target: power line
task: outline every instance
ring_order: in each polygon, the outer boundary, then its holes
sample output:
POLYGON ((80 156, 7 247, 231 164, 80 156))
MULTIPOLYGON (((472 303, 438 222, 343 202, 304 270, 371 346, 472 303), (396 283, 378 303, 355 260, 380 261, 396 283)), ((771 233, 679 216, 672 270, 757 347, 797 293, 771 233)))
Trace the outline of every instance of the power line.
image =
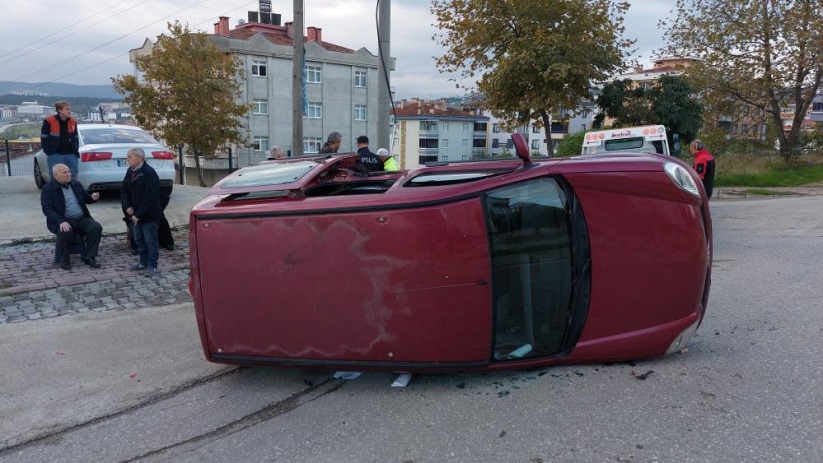
POLYGON ((22 47, 7 53, 0 55, 0 58, 4 58, 9 55, 20 52, 19 55, 0 62, 0 64, 6 63, 49 45, 47 44, 43 45, 32 50, 24 51, 28 48, 54 36, 59 35, 63 38, 74 35, 111 18, 136 7, 143 3, 145 3, 150 0, 144 0, 143 2, 128 8, 105 18, 82 29, 63 35, 68 30, 94 17, 130 0, 122 0, 122 1, 104 10, 102 10, 70 25, 65 28, 41 38, 22 47))
MULTIPOLYGON (((169 16, 173 16, 189 9, 208 0, 197 0, 189 5, 133 31, 109 41, 99 46, 44 68, 12 81, 14 83, 21 83, 25 79, 42 73, 75 59, 86 55, 90 53, 151 26, 165 19, 169 16)), ((128 53, 121 53, 111 57, 95 63, 73 72, 61 75, 61 77, 68 77, 98 66, 100 65, 128 55, 128 53)), ((254 0, 227 11, 218 16, 224 16, 238 9, 239 9, 258 2, 254 0)), ((33 90, 53 81, 41 83, 32 87, 33 90)), ((201 21, 198 25, 212 21, 210 20, 201 21)), ((100 13, 97 13, 86 18, 87 19, 100 13)), ((75 25, 85 21, 85 20, 75 23, 75 25)), ((39 40, 30 44, 31 45, 40 41, 39 40)), ((42 40, 50 36, 39 39, 42 40)))

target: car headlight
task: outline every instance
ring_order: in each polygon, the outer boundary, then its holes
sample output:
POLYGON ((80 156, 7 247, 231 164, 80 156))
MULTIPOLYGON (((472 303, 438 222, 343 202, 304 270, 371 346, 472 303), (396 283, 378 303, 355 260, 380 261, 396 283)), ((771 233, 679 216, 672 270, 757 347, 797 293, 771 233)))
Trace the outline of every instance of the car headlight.
POLYGON ((700 196, 699 190, 691 174, 681 165, 673 162, 665 163, 664 169, 670 178, 677 186, 691 194, 698 197, 700 196))

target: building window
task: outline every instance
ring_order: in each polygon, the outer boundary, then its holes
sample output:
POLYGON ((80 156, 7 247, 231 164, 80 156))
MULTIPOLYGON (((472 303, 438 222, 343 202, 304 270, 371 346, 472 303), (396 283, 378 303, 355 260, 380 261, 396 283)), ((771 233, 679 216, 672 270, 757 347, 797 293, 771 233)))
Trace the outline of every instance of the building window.
POLYGON ((533 125, 532 128, 532 132, 536 134, 539 133, 540 133, 540 127, 536 126, 538 125, 533 125))
POLYGON ((307 65, 306 70, 306 79, 307 83, 318 83, 318 84, 322 82, 322 72, 320 66, 312 65, 307 65))
POLYGON ((465 155, 465 154, 461 156, 461 159, 464 161, 468 160, 468 155, 465 155))
POLYGON ((488 123, 486 122, 475 122, 474 125, 474 131, 477 132, 486 132, 488 123))
POLYGON ((357 121, 366 121, 367 119, 366 105, 355 105, 354 114, 354 119, 357 121))
POLYGON ((265 59, 252 59, 252 76, 258 76, 263 77, 267 76, 267 65, 265 59))
POLYGON ((514 147, 513 142, 513 140, 509 139, 506 143, 506 148, 508 149, 512 149, 514 147))
POLYGON ((323 144, 323 139, 320 137, 304 137, 303 141, 303 145, 304 153, 318 153, 323 144))
POLYGON ((468 122, 464 122, 463 125, 463 132, 468 132, 469 130, 469 124, 468 122))
POLYGON ((253 145, 254 151, 260 151, 267 152, 269 149, 269 141, 268 137, 253 137, 253 145))
POLYGON ((436 155, 422 155, 420 156, 419 157, 419 164, 433 163, 438 162, 438 156, 436 155))
POLYGON ((449 130, 449 123, 447 122, 442 122, 441 124, 441 128, 442 132, 448 132, 449 130))
POLYGON ((495 123, 492 128, 493 133, 499 133, 500 131, 500 129, 499 124, 495 123))
POLYGON ((448 157, 447 155, 443 155, 440 157, 440 161, 443 162, 448 162, 448 157))
POLYGON ((420 131, 423 132, 438 132, 438 123, 435 121, 420 121, 420 131))
POLYGON ((499 148, 499 139, 496 139, 496 138, 492 140, 492 148, 494 149, 499 148))
POLYGON ((322 119, 322 103, 310 102, 308 105, 306 116, 307 118, 316 119, 322 119))
POLYGON ((540 141, 537 139, 535 139, 531 141, 531 149, 534 150, 539 150, 540 141))
POLYGON ((462 142, 462 148, 468 148, 469 144, 468 143, 468 139, 463 139, 462 142))
POLYGON ((367 88, 367 71, 362 69, 356 69, 354 73, 354 83, 355 87, 360 88, 367 88))
POLYGON ((422 138, 420 139, 419 140, 419 148, 426 149, 438 149, 439 139, 422 138))
POLYGON ((443 139, 441 143, 442 144, 442 148, 447 149, 449 146, 449 140, 447 139, 443 139))
POLYGON ((253 114, 268 114, 268 104, 267 100, 263 99, 253 99, 253 114))
POLYGON ((477 138, 473 140, 473 147, 476 148, 485 148, 486 146, 486 139, 484 138, 477 138))

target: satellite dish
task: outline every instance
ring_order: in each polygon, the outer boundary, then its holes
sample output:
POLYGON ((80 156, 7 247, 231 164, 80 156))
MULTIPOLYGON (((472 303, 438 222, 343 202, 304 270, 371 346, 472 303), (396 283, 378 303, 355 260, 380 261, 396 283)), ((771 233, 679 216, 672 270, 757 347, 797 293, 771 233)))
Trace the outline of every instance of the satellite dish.
POLYGON ((242 19, 239 19, 237 23, 238 27, 240 25, 242 25, 246 23, 246 21, 242 19))

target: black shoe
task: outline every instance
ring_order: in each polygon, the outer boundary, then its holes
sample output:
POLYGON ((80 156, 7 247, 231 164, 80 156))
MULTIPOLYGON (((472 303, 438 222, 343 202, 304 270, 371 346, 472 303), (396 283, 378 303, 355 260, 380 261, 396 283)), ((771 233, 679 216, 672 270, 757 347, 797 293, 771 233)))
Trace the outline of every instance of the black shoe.
POLYGON ((85 264, 93 268, 100 268, 101 266, 96 260, 96 258, 92 257, 90 258, 82 260, 85 264))
POLYGON ((60 264, 60 268, 61 268, 64 270, 71 270, 71 266, 70 262, 61 262, 60 264))

